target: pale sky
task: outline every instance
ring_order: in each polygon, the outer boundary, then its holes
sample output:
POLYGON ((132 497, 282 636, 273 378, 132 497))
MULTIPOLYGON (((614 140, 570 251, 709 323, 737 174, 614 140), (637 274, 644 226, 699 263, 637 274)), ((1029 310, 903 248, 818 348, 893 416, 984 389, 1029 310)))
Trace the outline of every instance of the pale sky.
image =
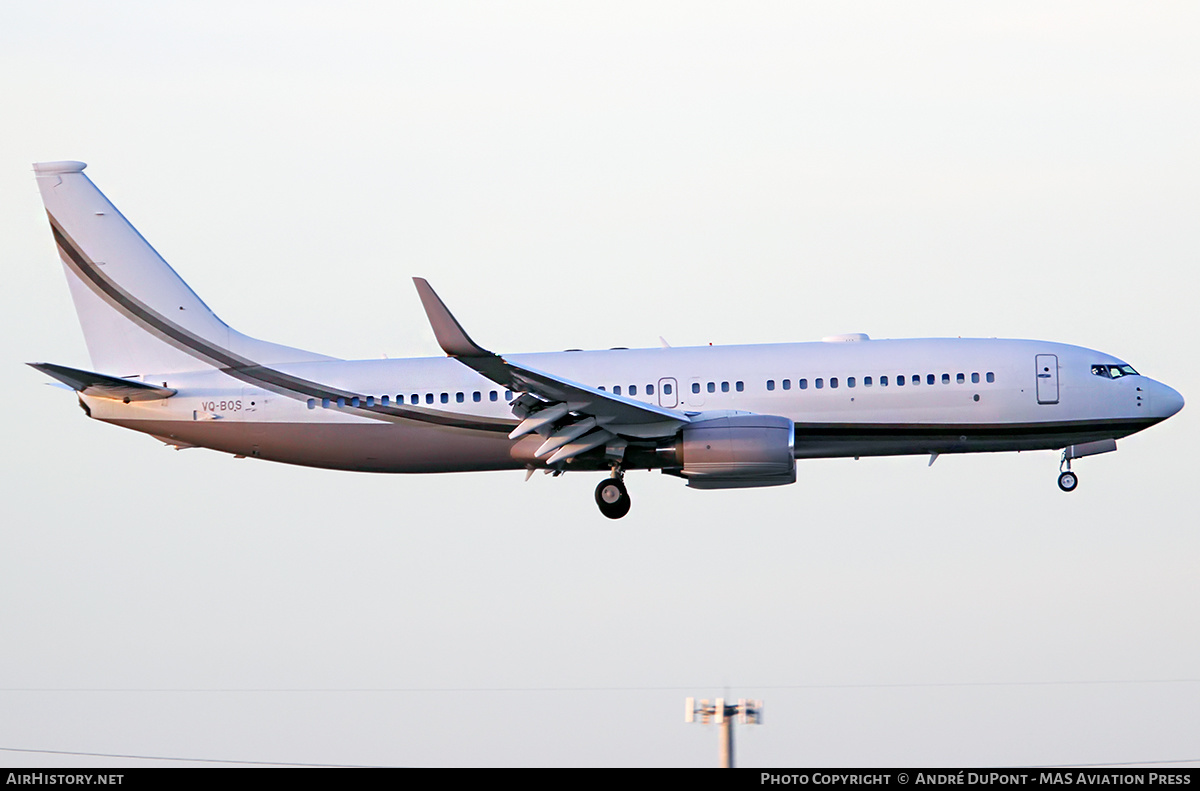
MULTIPOLYGON (((1079 490, 1060 493, 1056 452, 927 458, 802 461, 793 487, 701 493, 659 473, 630 473, 631 516, 611 523, 594 508, 594 474, 385 476, 299 469, 199 450, 176 452, 145 436, 93 422, 24 361, 90 367, 29 164, 80 158, 90 176, 223 320, 254 336, 347 358, 439 355, 409 279, 427 277, 477 341, 502 353, 638 345, 813 341, 825 335, 1033 337, 1101 349, 1200 401, 1196 299, 1200 258, 1200 9, 1193 3, 271 3, 40 2, 6 7, 0 27, 0 200, 9 284, 0 297, 0 378, 6 394, 0 545, 0 748, 253 761, 420 766, 712 766, 717 761, 716 727, 683 723, 684 697, 763 698, 766 723, 737 733, 742 766, 941 766, 1200 760, 1200 551, 1188 453, 1200 441, 1195 402, 1166 423, 1120 442, 1120 452, 1078 461, 1079 490)), ((0 766, 146 765, 147 761, 0 752, 0 766)))

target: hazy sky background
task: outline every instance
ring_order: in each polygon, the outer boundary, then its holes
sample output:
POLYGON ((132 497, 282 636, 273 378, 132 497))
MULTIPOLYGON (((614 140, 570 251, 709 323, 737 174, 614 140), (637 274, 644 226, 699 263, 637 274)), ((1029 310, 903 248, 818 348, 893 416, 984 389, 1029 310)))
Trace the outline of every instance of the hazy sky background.
MULTIPOLYGON (((762 697, 766 724, 737 732, 742 766, 1003 765, 1200 760, 1200 540, 1194 506, 1200 237, 1200 8, 1194 3, 264 3, 10 2, 0 17, 0 200, 7 287, 0 291, 0 380, 6 394, 0 540, 0 747, 171 757, 371 765, 714 766, 716 727, 683 724, 684 697, 762 697), (822 335, 1034 337, 1102 349, 1176 388, 1193 403, 1169 422, 1121 442, 1120 452, 1077 462, 1078 492, 1059 492, 1057 453, 886 459, 800 461, 797 485, 760 491, 697 492, 662 474, 630 473, 633 513, 617 523, 602 518, 592 502, 593 474, 523 480, 521 472, 413 477, 315 471, 163 446, 148 437, 86 420, 70 394, 47 386, 28 360, 90 367, 29 163, 84 159, 90 176, 223 320, 251 335, 348 358, 439 354, 409 278, 427 276, 478 342, 502 352, 638 346, 818 340, 822 335)), ((0 752, 0 765, 139 765, 147 762, 0 752)))

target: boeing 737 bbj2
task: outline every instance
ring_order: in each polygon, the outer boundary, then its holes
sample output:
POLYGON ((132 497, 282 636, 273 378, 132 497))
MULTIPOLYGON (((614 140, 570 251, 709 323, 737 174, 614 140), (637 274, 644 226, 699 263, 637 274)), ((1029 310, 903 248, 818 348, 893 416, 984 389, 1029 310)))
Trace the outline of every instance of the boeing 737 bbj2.
POLYGON ((659 469, 698 489, 748 488, 794 483, 798 458, 892 455, 957 453, 1063 449, 1058 483, 1065 492, 1077 487, 1071 460, 1116 449, 1116 441, 1178 413, 1184 402, 1179 393, 1108 354, 1069 345, 1028 340, 966 339, 869 340, 865 335, 838 336, 810 343, 497 355, 473 341, 424 279, 414 282, 445 358, 346 361, 247 337, 221 322, 85 175, 83 162, 37 163, 34 168, 95 372, 39 362, 32 366, 74 389, 87 416, 151 435, 175 447, 204 447, 242 456, 316 467, 374 472, 421 473, 516 469, 607 471, 594 496, 604 516, 622 518, 631 504, 623 479, 626 470, 659 469))

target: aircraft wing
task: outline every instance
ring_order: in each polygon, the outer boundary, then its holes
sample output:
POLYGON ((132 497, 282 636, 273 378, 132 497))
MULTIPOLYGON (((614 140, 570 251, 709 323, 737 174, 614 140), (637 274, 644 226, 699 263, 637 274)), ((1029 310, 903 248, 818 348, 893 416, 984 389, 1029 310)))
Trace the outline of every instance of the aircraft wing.
POLYGON ((413 279, 439 344, 446 353, 496 383, 525 395, 513 402, 513 412, 523 421, 509 436, 514 439, 535 431, 547 440, 534 455, 546 459, 547 464, 566 462, 578 454, 602 445, 617 452, 627 444, 623 437, 644 438, 672 436, 690 419, 683 413, 621 396, 512 362, 480 346, 470 338, 424 278, 413 279))
POLYGON ((175 395, 177 391, 171 388, 157 386, 137 381, 46 363, 27 363, 32 367, 69 386, 73 389, 85 395, 127 401, 161 400, 175 395))

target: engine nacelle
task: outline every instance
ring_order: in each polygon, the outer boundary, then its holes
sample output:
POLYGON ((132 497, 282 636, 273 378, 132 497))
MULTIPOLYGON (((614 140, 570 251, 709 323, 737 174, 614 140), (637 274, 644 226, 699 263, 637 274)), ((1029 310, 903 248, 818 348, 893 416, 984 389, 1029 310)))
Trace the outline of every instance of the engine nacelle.
POLYGON ((687 479, 689 487, 703 489, 746 488, 792 484, 796 479, 794 452, 794 425, 792 420, 780 416, 751 414, 734 414, 694 422, 682 428, 675 447, 676 458, 679 466, 671 472, 687 479))

